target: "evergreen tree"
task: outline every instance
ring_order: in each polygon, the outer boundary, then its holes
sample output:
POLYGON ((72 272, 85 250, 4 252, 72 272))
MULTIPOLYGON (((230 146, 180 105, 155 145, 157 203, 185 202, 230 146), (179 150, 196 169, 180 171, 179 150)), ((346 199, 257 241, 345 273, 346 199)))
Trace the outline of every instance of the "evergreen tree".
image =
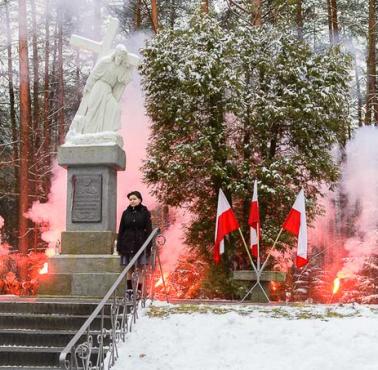
POLYGON ((293 282, 293 292, 292 296, 294 301, 304 301, 309 298, 310 290, 309 285, 310 287, 310 282, 311 268, 306 268, 305 270, 301 271, 296 270, 293 276, 294 281, 293 282))
MULTIPOLYGON (((341 280, 340 301, 347 303, 355 302, 367 304, 378 304, 378 254, 372 254, 371 256, 365 257, 361 270, 356 273, 352 276, 348 276, 344 279, 341 280)), ((345 258, 345 262, 352 263, 354 262, 354 257, 345 258)))
MULTIPOLYGON (((290 32, 284 29, 276 30, 269 26, 261 27, 239 26, 226 30, 214 18, 201 14, 195 14, 187 28, 180 30, 163 30, 143 49, 144 61, 141 70, 146 96, 147 111, 153 122, 151 140, 148 150, 149 155, 144 167, 146 182, 153 186, 154 193, 162 203, 172 206, 187 206, 194 216, 187 233, 187 243, 198 250, 211 261, 217 195, 219 188, 223 189, 240 216, 246 213, 245 200, 251 197, 253 178, 260 179, 260 197, 265 243, 271 244, 300 187, 304 186, 308 199, 308 213, 310 220, 317 212, 315 198, 320 192, 320 183, 333 183, 337 178, 337 165, 332 161, 329 151, 333 143, 346 138, 349 59, 336 48, 317 54, 290 32)), ((237 244, 234 239, 227 246, 223 265, 211 270, 215 275, 228 272, 237 244)), ((226 290, 232 286, 224 284, 226 290)))

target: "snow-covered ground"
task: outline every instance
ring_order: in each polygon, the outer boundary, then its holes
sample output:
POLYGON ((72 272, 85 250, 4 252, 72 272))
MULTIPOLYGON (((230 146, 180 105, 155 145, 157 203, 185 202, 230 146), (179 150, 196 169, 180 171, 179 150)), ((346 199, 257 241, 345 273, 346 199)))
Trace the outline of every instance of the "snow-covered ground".
POLYGON ((156 302, 142 312, 142 316, 128 335, 125 343, 120 344, 120 356, 113 370, 135 369, 140 370, 168 370, 172 369, 189 370, 248 369, 265 370, 378 370, 378 307, 354 305, 334 306, 317 306, 303 305, 299 306, 235 305, 171 305, 156 302))

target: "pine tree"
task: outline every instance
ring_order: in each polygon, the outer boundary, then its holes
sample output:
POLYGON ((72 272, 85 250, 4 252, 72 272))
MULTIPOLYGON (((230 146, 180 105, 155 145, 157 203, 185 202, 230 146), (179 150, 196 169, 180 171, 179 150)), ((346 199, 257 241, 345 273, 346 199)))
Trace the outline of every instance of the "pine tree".
POLYGON ((378 304, 378 254, 373 254, 365 260, 364 266, 361 272, 361 277, 364 284, 360 284, 361 298, 361 303, 368 304, 378 304))
POLYGON ((294 301, 304 301, 308 299, 309 298, 310 290, 310 280, 311 268, 307 268, 302 271, 296 271, 293 276, 293 292, 292 294, 294 301))
MULTIPOLYGON (((348 276, 344 279, 341 282, 342 287, 340 295, 340 300, 346 303, 350 303, 354 302, 366 304, 378 304, 378 254, 373 254, 370 256, 365 257, 361 270, 351 276, 348 276)), ((345 259, 345 262, 353 263, 355 258, 351 257, 345 259)))
MULTIPOLYGON (((186 241, 210 261, 214 226, 217 192, 222 187, 233 204, 238 215, 242 214, 244 201, 251 198, 253 179, 258 177, 264 230, 263 241, 266 246, 272 242, 300 187, 304 186, 307 194, 309 220, 317 213, 315 198, 320 192, 319 182, 333 183, 337 178, 337 168, 329 153, 332 143, 346 138, 349 60, 335 48, 322 54, 315 53, 287 30, 276 30, 269 26, 253 27, 243 25, 225 30, 214 18, 198 13, 193 17, 188 28, 181 30, 163 30, 147 44, 143 52, 145 59, 141 69, 146 96, 147 111, 153 122, 151 140, 148 150, 148 159, 144 167, 146 181, 154 187, 154 193, 162 203, 172 206, 188 206, 194 217, 188 231, 186 241)), ((227 246, 223 265, 209 271, 215 274, 223 274, 230 270, 232 257, 241 246, 232 237, 227 246)))

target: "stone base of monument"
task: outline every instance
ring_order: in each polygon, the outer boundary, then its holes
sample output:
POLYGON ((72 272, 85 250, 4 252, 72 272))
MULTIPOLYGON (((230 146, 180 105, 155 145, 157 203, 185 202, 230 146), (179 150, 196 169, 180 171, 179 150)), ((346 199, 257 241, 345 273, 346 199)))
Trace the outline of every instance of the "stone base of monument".
MULTIPOLYGON (((40 287, 38 293, 41 296, 64 296, 87 297, 103 297, 108 291, 119 275, 123 268, 120 264, 120 257, 108 254, 63 254, 48 258, 48 273, 44 274, 40 276, 40 287)), ((123 285, 119 290, 122 295, 123 285)))
POLYGON ((61 233, 61 239, 62 244, 61 253, 64 254, 76 254, 79 250, 81 254, 87 254, 91 255, 96 254, 112 254, 117 234, 115 232, 107 231, 66 231, 61 233))
POLYGON ((62 296, 103 297, 107 292, 119 275, 122 270, 119 257, 110 255, 60 255, 49 258, 48 264, 48 273, 41 276, 41 283, 39 291, 39 295, 62 296))
MULTIPOLYGON (((282 272, 272 271, 263 271, 260 278, 260 283, 263 288, 270 299, 270 281, 279 282, 284 282, 286 279, 286 273, 282 272)), ((255 284, 257 279, 256 274, 254 271, 245 270, 233 271, 233 279, 242 283, 247 289, 247 291, 255 284)), ((246 300, 249 301, 259 303, 266 303, 267 300, 260 286, 256 286, 246 300)))
POLYGON ((58 163, 67 169, 67 197, 66 230, 62 233, 61 254, 48 259, 48 273, 41 276, 39 295, 60 296, 103 297, 118 277, 121 270, 119 257, 112 255, 116 236, 117 178, 117 171, 125 169, 125 152, 117 145, 90 145, 86 146, 61 146, 58 150, 58 163))

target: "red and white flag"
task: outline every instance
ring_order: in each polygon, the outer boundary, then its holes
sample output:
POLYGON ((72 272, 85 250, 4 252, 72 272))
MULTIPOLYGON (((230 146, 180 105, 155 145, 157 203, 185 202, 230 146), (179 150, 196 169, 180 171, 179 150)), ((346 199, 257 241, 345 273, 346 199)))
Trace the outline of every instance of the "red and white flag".
POLYGON ((257 258, 258 256, 258 240, 260 236, 260 222, 259 209, 257 189, 257 180, 255 180, 253 193, 252 200, 250 206, 250 211, 248 221, 250 228, 250 244, 252 255, 257 258))
POLYGON ((285 230, 298 237, 298 244, 296 262, 296 266, 299 268, 304 266, 308 263, 307 248, 307 228, 305 208, 305 198, 303 188, 297 196, 296 200, 285 221, 282 227, 285 230))
POLYGON ((228 202, 226 197, 220 188, 219 193, 217 211, 216 225, 215 234, 214 257, 214 262, 219 263, 220 259, 220 255, 224 253, 224 237, 230 233, 238 229, 239 225, 237 220, 228 202))

